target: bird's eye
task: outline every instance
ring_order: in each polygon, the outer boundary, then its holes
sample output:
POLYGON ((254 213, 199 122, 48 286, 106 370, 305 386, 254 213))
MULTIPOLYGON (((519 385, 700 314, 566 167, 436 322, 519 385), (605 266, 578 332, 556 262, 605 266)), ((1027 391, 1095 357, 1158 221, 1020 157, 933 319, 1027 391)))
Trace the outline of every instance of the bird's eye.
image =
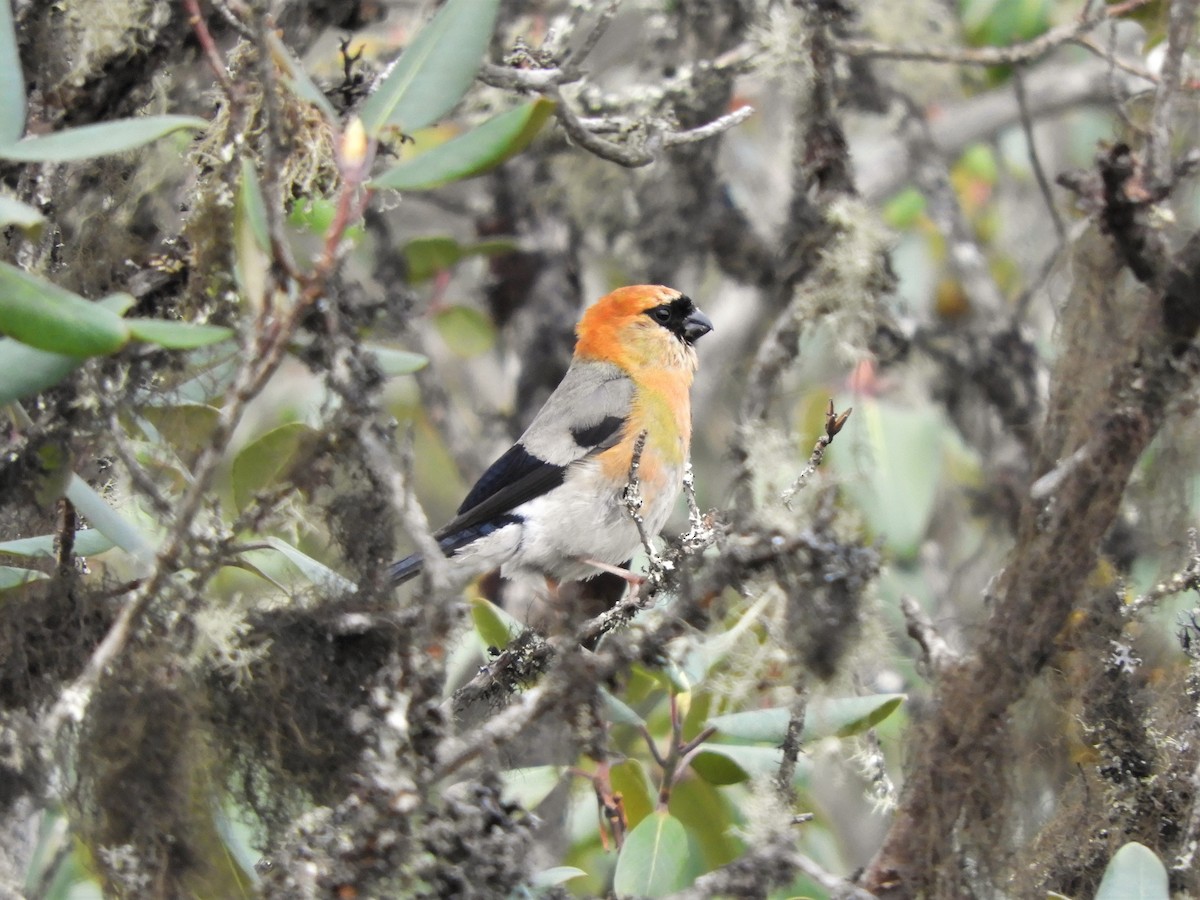
POLYGON ((654 308, 652 312, 654 319, 661 324, 665 324, 671 319, 671 311, 669 307, 665 305, 654 308))

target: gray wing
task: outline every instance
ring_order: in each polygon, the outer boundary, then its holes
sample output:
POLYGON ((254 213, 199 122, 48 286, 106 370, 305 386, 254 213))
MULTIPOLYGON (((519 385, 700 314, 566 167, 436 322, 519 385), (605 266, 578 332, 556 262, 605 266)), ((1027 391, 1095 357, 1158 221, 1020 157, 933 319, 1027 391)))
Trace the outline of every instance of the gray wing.
POLYGON ((554 465, 565 466, 584 457, 604 450, 618 442, 631 409, 634 390, 633 381, 618 367, 609 363, 589 361, 573 363, 562 380, 518 442, 531 455, 554 465))
POLYGON ((497 524, 498 520, 522 504, 551 490, 561 484, 571 463, 609 448, 619 441, 632 404, 633 382, 613 364, 586 362, 573 364, 519 441, 492 464, 473 487, 459 508, 455 518, 437 533, 438 539, 467 540, 476 529, 497 524))

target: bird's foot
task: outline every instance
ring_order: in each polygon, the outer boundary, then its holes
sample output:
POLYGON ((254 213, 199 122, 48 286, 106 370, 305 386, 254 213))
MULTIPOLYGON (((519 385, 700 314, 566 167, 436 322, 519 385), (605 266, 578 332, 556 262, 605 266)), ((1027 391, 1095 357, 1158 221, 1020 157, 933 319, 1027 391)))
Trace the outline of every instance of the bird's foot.
POLYGON ((617 576, 636 588, 640 586, 647 580, 643 577, 624 568, 588 558, 581 558, 582 562, 597 569, 617 576))

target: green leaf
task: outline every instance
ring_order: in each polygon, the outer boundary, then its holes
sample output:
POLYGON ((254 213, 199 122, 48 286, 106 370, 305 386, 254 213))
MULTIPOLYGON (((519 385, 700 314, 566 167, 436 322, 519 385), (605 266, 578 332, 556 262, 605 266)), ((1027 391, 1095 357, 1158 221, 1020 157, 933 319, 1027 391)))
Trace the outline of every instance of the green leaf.
POLYGON ((925 196, 916 187, 907 187, 896 194, 883 206, 883 219, 890 228, 898 230, 905 230, 913 227, 924 213, 926 206, 925 196))
POLYGON ((273 59, 283 73, 285 84, 300 98, 315 105, 330 123, 338 122, 338 116, 328 98, 317 87, 308 75, 299 61, 273 30, 265 29, 266 40, 273 59))
MULTIPOLYGON (((0 553, 32 558, 56 558, 55 543, 58 535, 42 535, 33 537, 8 541, 0 543, 0 553)), ((85 557, 99 554, 111 549, 114 545, 113 541, 95 529, 85 529, 75 532, 73 551, 76 556, 85 557)))
POLYGON ((286 471, 303 443, 315 436, 315 430, 301 422, 292 422, 280 426, 267 432, 243 447, 234 460, 231 471, 231 478, 235 501, 239 509, 244 509, 251 501, 256 493, 274 483, 279 476, 286 471))
POLYGON ((746 848, 737 835, 746 812, 744 806, 745 800, 735 803, 723 790, 701 778, 689 776, 673 786, 670 798, 670 811, 683 824, 689 835, 693 858, 691 871, 694 876, 727 864, 743 854, 746 848))
POLYGON ((22 162, 68 162, 124 152, 140 147, 181 129, 202 130, 208 127, 208 121, 197 117, 176 115, 161 115, 92 124, 40 136, 29 137, 14 143, 0 145, 0 159, 22 162))
POLYGON ((265 203, 252 164, 247 162, 243 167, 243 177, 233 221, 234 274, 241 296, 256 310, 261 309, 265 303, 270 283, 271 257, 265 203))
POLYGON ((515 240, 507 238, 494 239, 468 244, 461 244, 451 237, 443 236, 432 236, 411 240, 401 251, 405 259, 407 280, 413 284, 421 283, 453 268, 464 259, 473 256, 490 256, 513 252, 519 247, 515 240))
POLYGON ((977 143, 968 147, 962 154, 955 168, 971 179, 979 181, 992 186, 997 182, 999 175, 999 165, 995 153, 989 144, 977 143))
POLYGON ((0 195, 0 230, 11 225, 15 225, 30 236, 35 238, 39 236, 45 219, 42 213, 36 209, 7 196, 0 195))
POLYGON ((363 343, 363 349, 374 357, 381 371, 388 376, 397 376, 411 374, 425 367, 429 362, 428 357, 418 353, 393 348, 373 343, 363 343))
POLYGON ((122 316, 137 303, 136 299, 130 294, 123 292, 118 292, 101 298, 94 302, 98 305, 118 316, 122 316))
POLYGON ((661 897, 687 887, 685 873, 688 856, 688 838, 682 823, 665 811, 656 811, 644 819, 627 835, 617 860, 613 883, 613 888, 618 897, 661 897))
POLYGON ((451 237, 435 236, 415 239, 407 243, 401 251, 405 260, 407 279, 412 284, 418 284, 454 267, 463 258, 463 248, 451 237))
MULTIPOLYGON (((829 736, 846 737, 859 733, 873 726, 894 712, 905 698, 904 694, 881 694, 857 697, 817 699, 810 702, 806 711, 802 740, 809 741, 829 736)), ((770 708, 743 712, 714 717, 707 723, 716 727, 720 736, 745 740, 778 744, 784 742, 791 713, 787 708, 770 708)))
POLYGON ((858 734, 880 723, 898 709, 906 698, 905 694, 879 694, 841 698, 821 698, 810 703, 806 712, 803 740, 812 740, 830 736, 843 738, 858 734))
POLYGON ((2 565, 0 565, 0 591, 22 587, 35 581, 48 580, 50 576, 41 571, 2 565))
POLYGON ((129 339, 129 329, 120 317, 99 304, 90 302, 56 285, 30 275, 11 265, 0 263, 0 331, 37 349, 79 357, 108 354, 120 349, 129 339))
POLYGON ((508 770, 500 772, 502 787, 502 797, 505 802, 515 802, 525 809, 531 811, 537 808, 561 782, 565 771, 565 766, 542 765, 508 770))
POLYGON ((452 352, 461 357, 467 358, 480 355, 491 349, 495 341, 495 329, 490 319, 480 311, 464 306, 451 306, 438 312, 434 319, 434 323, 439 333, 452 352))
POLYGON ((155 547, 140 529, 110 506, 101 496, 77 475, 72 473, 68 481, 65 496, 95 529, 111 540, 114 544, 137 558, 144 563, 153 563, 156 553, 155 547))
POLYGON ((471 596, 471 615, 477 632, 487 646, 502 649, 511 641, 525 631, 525 626, 501 608, 480 596, 471 596))
POLYGON ((628 758, 611 766, 609 773, 610 784, 614 792, 621 794, 628 827, 635 827, 639 824, 655 810, 658 798, 658 791, 652 783, 645 765, 637 758, 628 758))
POLYGON ((210 436, 217 425, 220 414, 218 409, 207 404, 182 402, 171 405, 147 406, 140 411, 142 418, 138 422, 150 440, 156 443, 167 443, 189 456, 208 444, 210 436))
POLYGON ((605 721, 615 724, 622 724, 637 727, 645 725, 644 719, 635 711, 621 700, 602 687, 600 691, 602 705, 601 714, 605 721))
POLYGON ((424 26, 362 106, 360 117, 369 136, 377 137, 385 126, 394 126, 407 134, 431 124, 455 106, 473 82, 491 37, 500 0, 448 0, 428 24, 424 26))
POLYGON ((1170 896, 1167 871, 1157 855, 1147 847, 1137 842, 1129 842, 1122 846, 1108 864, 1094 900, 1169 900, 1170 896))
POLYGON ((36 349, 9 338, 0 338, 0 406, 52 387, 85 362, 85 358, 52 353, 36 349))
POLYGON ((542 889, 560 886, 571 880, 580 877, 584 877, 588 874, 583 870, 573 866, 555 866, 534 874, 530 880, 530 885, 535 888, 542 889))
POLYGON ((403 190, 427 189, 487 172, 526 148, 544 124, 555 107, 554 102, 540 98, 487 120, 481 125, 445 143, 389 169, 371 183, 376 187, 403 190))
POLYGON ((5 0, 0 5, 0 145, 15 143, 23 135, 25 126, 26 102, 24 82, 15 31, 12 2, 5 0))
POLYGON ((229 327, 182 321, 134 318, 125 320, 133 339, 156 344, 171 349, 190 350, 227 340, 234 336, 234 331, 229 327))
MULTIPOLYGON (((727 753, 713 749, 699 752, 692 760, 691 767, 701 779, 714 786, 725 786, 742 783, 750 778, 748 770, 731 758, 727 753)), ((777 771, 779 755, 776 751, 775 768, 777 771)), ((707 745, 714 748, 719 745, 707 745)))
POLYGON ((864 514, 872 529, 901 560, 914 559, 928 528, 943 467, 943 442, 947 427, 940 415, 931 408, 910 409, 884 401, 867 398, 856 405, 855 416, 866 431, 865 451, 857 462, 860 467, 857 477, 845 478, 844 489, 864 514))
MULTIPOLYGON (((777 775, 783 756, 781 748, 755 745, 721 744, 711 742, 704 745, 704 749, 693 759, 692 768, 709 783, 719 785, 738 783, 749 778, 772 778, 777 775)), ((802 783, 810 775, 811 763, 802 755, 797 762, 795 778, 796 783, 802 783)))
POLYGON ((242 158, 241 169, 241 180, 238 199, 238 212, 243 218, 259 248, 267 252, 271 247, 266 204, 253 162, 248 156, 242 158))
POLYGON ((357 587, 353 582, 279 538, 269 535, 264 541, 291 561, 311 583, 326 590, 347 593, 357 593, 357 587))

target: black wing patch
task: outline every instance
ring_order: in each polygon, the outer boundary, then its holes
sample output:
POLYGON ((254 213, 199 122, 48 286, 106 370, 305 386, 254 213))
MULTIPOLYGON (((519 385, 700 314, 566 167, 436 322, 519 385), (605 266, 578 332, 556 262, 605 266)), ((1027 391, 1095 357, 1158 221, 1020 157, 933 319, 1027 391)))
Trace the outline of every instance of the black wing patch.
MULTIPOLYGON (((624 421, 623 417, 613 416, 608 416, 596 423, 591 425, 572 428, 570 432, 573 439, 579 447, 589 449, 598 448, 619 433, 624 421)), ((614 445, 615 441, 607 445, 608 447, 614 445)))
POLYGON ((509 512, 526 501, 538 497, 563 483, 567 468, 548 463, 532 455, 520 444, 516 444, 492 464, 471 490, 458 510, 458 515, 437 533, 438 540, 485 523, 509 512))

